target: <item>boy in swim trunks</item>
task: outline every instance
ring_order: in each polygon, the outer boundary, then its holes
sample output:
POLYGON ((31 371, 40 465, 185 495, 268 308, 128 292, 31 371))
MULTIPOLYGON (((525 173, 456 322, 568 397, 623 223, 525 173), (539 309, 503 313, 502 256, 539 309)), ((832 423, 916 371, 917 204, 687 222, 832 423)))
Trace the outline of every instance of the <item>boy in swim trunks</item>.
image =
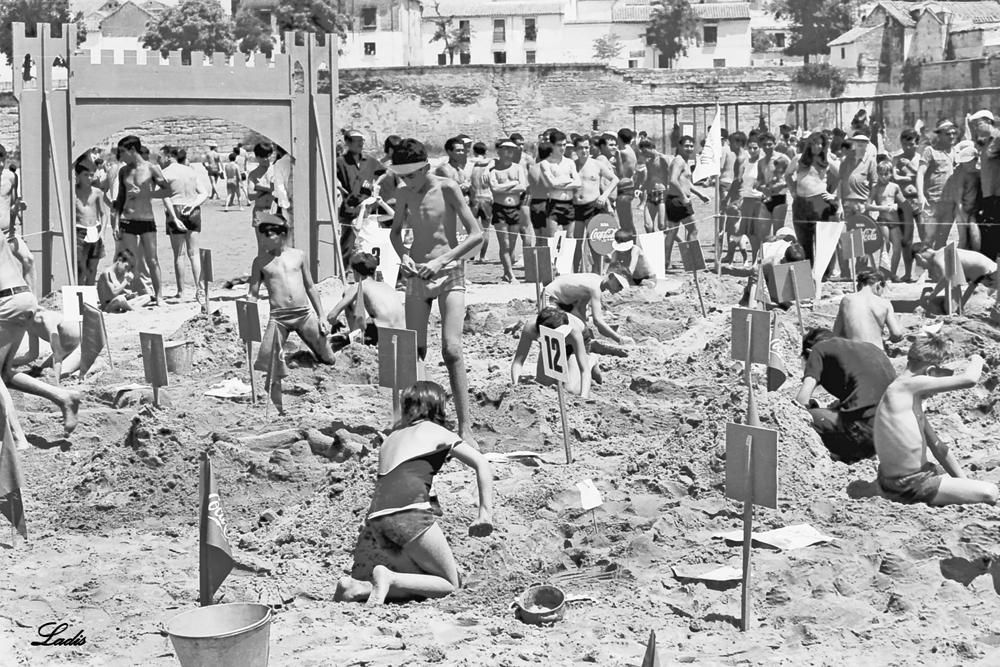
MULTIPOLYGON (((518 345, 510 369, 512 384, 517 384, 521 377, 524 364, 532 346, 539 337, 539 327, 543 326, 554 329, 567 324, 572 328, 566 342, 566 356, 573 361, 567 365, 568 378, 564 385, 569 392, 585 398, 589 398, 592 374, 597 368, 597 360, 588 354, 588 346, 594 335, 587 328, 584 322, 574 315, 554 306, 549 306, 540 311, 533 322, 526 324, 522 330, 518 345)), ((542 357, 539 353, 537 363, 535 380, 544 386, 556 383, 543 373, 542 357)))
POLYGON ((77 274, 78 285, 94 285, 99 261, 104 255, 104 248, 102 233, 107 213, 104 200, 104 193, 92 184, 92 173, 86 163, 80 161, 74 168, 76 176, 75 198, 76 216, 77 274))
POLYGON ((628 230, 620 229, 615 232, 611 262, 611 268, 620 267, 632 286, 645 285, 654 286, 658 280, 644 252, 635 242, 635 234, 628 230))
POLYGON ((542 180, 540 164, 552 154, 552 146, 546 141, 537 145, 538 160, 533 162, 526 168, 528 185, 529 205, 529 219, 534 232, 537 245, 541 239, 549 238, 552 234, 553 229, 549 223, 548 212, 548 188, 542 180))
POLYGON ((482 242, 482 229, 469 208, 465 195, 454 181, 431 174, 426 152, 422 142, 408 138, 393 152, 392 169, 407 186, 399 190, 390 239, 400 259, 400 272, 406 281, 405 315, 407 328, 417 331, 418 356, 424 360, 427 349, 427 328, 432 302, 437 299, 441 317, 442 357, 447 368, 456 410, 459 434, 466 442, 474 442, 469 404, 468 384, 461 339, 465 316, 465 285, 464 258, 482 242), (409 249, 404 246, 402 234, 405 225, 413 231, 413 241, 409 249), (459 222, 467 235, 463 241, 458 241, 459 222))
POLYGON ((654 142, 648 139, 644 139, 639 142, 637 155, 638 165, 642 167, 641 175, 637 177, 637 181, 644 190, 649 223, 645 227, 647 233, 659 230, 665 229, 666 214, 665 209, 667 180, 669 171, 669 162, 667 158, 656 150, 654 142))
POLYGON ((549 156, 538 163, 542 182, 547 189, 547 217, 557 226, 552 228, 561 230, 568 236, 575 218, 575 209, 573 204, 574 190, 581 185, 574 160, 566 156, 567 137, 563 132, 556 130, 547 137, 552 150, 549 156))
MULTIPOLYGON (((958 248, 957 253, 967 284, 966 292, 961 296, 963 306, 968 302, 977 287, 984 283, 990 290, 996 285, 998 268, 996 262, 979 252, 958 248)), ((928 302, 948 288, 945 278, 945 248, 936 250, 920 241, 912 245, 914 259, 919 267, 926 270, 931 281, 936 281, 934 289, 926 288, 921 295, 921 299, 928 302)))
POLYGON ((978 355, 972 355, 965 370, 954 375, 942 367, 949 354, 949 341, 938 335, 928 335, 917 340, 909 350, 906 369, 888 386, 877 410, 874 427, 874 445, 879 460, 878 483, 884 496, 893 501, 908 504, 923 502, 934 506, 977 503, 996 505, 1000 492, 995 484, 967 479, 947 446, 943 444, 924 414, 922 402, 925 397, 949 391, 974 387, 982 375, 984 360, 978 355), (944 469, 928 461, 928 449, 944 469))
POLYGON ((678 153, 670 160, 666 191, 666 232, 664 236, 666 269, 670 269, 673 244, 681 225, 685 228, 685 241, 697 240, 697 229, 694 222, 694 212, 692 204, 692 195, 696 195, 704 203, 708 203, 709 199, 693 187, 691 171, 689 165, 694 156, 695 146, 693 138, 684 135, 678 145, 678 153))
POLYGON ((351 267, 355 273, 355 284, 347 288, 342 299, 326 316, 332 331, 341 327, 340 316, 344 312, 350 331, 360 330, 364 332, 364 342, 370 346, 378 343, 378 327, 396 328, 401 329, 405 327, 405 312, 394 287, 375 279, 379 262, 372 254, 359 252, 352 256, 351 267), (363 311, 358 307, 357 299, 361 294, 363 311), (364 313, 371 317, 370 321, 365 322, 364 313))
POLYGON ((502 280, 507 283, 513 282, 513 258, 520 225, 520 203, 527 186, 527 178, 521 165, 512 161, 518 146, 511 141, 505 140, 497 146, 498 158, 488 175, 488 181, 492 194, 492 221, 497 234, 500 258, 503 270, 502 280))
POLYGON ((117 253, 111 266, 101 273, 97 281, 98 298, 102 311, 110 313, 119 313, 131 311, 136 307, 142 307, 148 300, 148 296, 139 296, 129 288, 133 282, 134 256, 128 249, 123 249, 117 253))
POLYGON ((327 364, 335 362, 326 334, 321 299, 307 267, 304 252, 287 245, 288 223, 283 219, 271 214, 261 214, 258 218, 258 231, 262 244, 262 251, 253 261, 250 278, 249 299, 255 302, 259 297, 261 282, 266 286, 270 305, 270 318, 263 336, 254 369, 267 373, 272 400, 282 410, 280 379, 288 374, 284 362, 284 344, 290 332, 295 331, 320 362, 327 364))
POLYGON ((618 333, 607 324, 603 315, 602 292, 607 291, 612 294, 622 291, 627 285, 627 278, 615 272, 610 272, 605 276, 589 273, 572 273, 558 276, 543 289, 542 295, 548 305, 552 305, 572 314, 582 321, 586 322, 588 305, 590 309, 594 326, 600 334, 620 344, 625 344, 633 342, 629 337, 618 333))

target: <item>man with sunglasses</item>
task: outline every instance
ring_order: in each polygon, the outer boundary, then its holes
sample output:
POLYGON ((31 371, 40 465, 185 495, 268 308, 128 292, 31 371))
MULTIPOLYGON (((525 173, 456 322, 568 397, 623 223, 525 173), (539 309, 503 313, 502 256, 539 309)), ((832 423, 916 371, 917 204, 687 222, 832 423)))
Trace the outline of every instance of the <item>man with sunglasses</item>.
POLYGON ((414 139, 407 139, 393 152, 391 169, 406 186, 398 191, 396 211, 390 235, 393 246, 400 258, 400 273, 406 280, 405 314, 406 327, 417 332, 418 356, 424 360, 427 350, 427 329, 432 303, 437 300, 441 318, 442 357, 447 368, 455 403, 459 434, 466 442, 475 443, 469 407, 468 384, 461 338, 465 315, 465 286, 464 259, 483 241, 482 227, 472 213, 465 195, 454 180, 431 174, 424 144, 414 139), (404 226, 412 228, 413 242, 409 249, 404 246, 402 236, 404 226), (459 242, 460 224, 466 237, 459 242))

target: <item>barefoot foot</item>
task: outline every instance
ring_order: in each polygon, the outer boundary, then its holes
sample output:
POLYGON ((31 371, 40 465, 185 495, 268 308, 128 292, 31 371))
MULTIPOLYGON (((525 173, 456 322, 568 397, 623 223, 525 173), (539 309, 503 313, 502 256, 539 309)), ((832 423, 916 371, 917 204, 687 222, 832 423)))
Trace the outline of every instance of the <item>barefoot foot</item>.
POLYGON ((71 434, 75 429, 78 423, 78 412, 81 400, 81 393, 74 391, 69 392, 68 399, 60 405, 63 415, 64 431, 67 436, 71 434))
POLYGON ((389 569, 382 565, 378 565, 373 569, 372 576, 372 589, 367 601, 367 606, 374 606, 384 604, 392 582, 393 574, 389 569))
POLYGON ((348 602, 358 602, 368 599, 372 591, 372 584, 354 579, 346 576, 339 579, 334 596, 335 601, 348 602))

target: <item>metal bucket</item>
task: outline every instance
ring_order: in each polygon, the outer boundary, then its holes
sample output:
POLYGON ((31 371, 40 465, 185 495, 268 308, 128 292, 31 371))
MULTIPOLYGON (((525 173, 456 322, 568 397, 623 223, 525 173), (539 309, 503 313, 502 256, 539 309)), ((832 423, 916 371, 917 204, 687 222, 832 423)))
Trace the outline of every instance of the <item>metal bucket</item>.
POLYGON ((206 606, 182 613, 172 618, 168 623, 166 629, 182 667, 267 667, 269 656, 269 635, 272 611, 267 605, 242 603, 206 606))
POLYGON ((535 585, 526 590, 514 603, 516 616, 525 624, 540 625, 554 624, 564 618, 566 598, 562 590, 554 586, 548 585, 535 585))
POLYGON ((168 373, 183 374, 191 371, 192 365, 194 347, 192 341, 165 341, 164 348, 168 373))

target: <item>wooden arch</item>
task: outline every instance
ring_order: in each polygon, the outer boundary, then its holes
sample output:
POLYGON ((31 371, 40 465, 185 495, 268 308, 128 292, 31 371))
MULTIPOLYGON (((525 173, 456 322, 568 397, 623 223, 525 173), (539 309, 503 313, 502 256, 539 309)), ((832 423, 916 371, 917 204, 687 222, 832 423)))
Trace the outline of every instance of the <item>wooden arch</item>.
POLYGON ((39 24, 36 37, 27 37, 24 23, 13 23, 13 63, 35 63, 28 81, 16 67, 13 91, 19 107, 22 194, 26 205, 23 234, 38 259, 40 295, 76 281, 72 161, 112 133, 145 121, 168 117, 212 117, 252 128, 284 147, 292 158, 292 242, 306 253, 314 280, 344 274, 339 249, 334 180, 335 168, 337 76, 337 36, 327 34, 321 46, 313 34, 286 33, 284 51, 268 61, 259 53, 249 65, 239 53, 229 61, 223 54, 214 54, 209 63, 200 52, 192 52, 189 64, 183 64, 180 52, 172 52, 165 64, 156 52, 146 51, 143 65, 138 52, 126 52, 123 64, 114 63, 114 51, 101 51, 99 63, 92 63, 90 52, 75 52, 75 25, 63 24, 61 37, 53 37, 50 24, 39 24), (52 81, 52 62, 66 63, 67 81, 52 81), (329 71, 329 86, 319 91, 320 67, 329 71))

